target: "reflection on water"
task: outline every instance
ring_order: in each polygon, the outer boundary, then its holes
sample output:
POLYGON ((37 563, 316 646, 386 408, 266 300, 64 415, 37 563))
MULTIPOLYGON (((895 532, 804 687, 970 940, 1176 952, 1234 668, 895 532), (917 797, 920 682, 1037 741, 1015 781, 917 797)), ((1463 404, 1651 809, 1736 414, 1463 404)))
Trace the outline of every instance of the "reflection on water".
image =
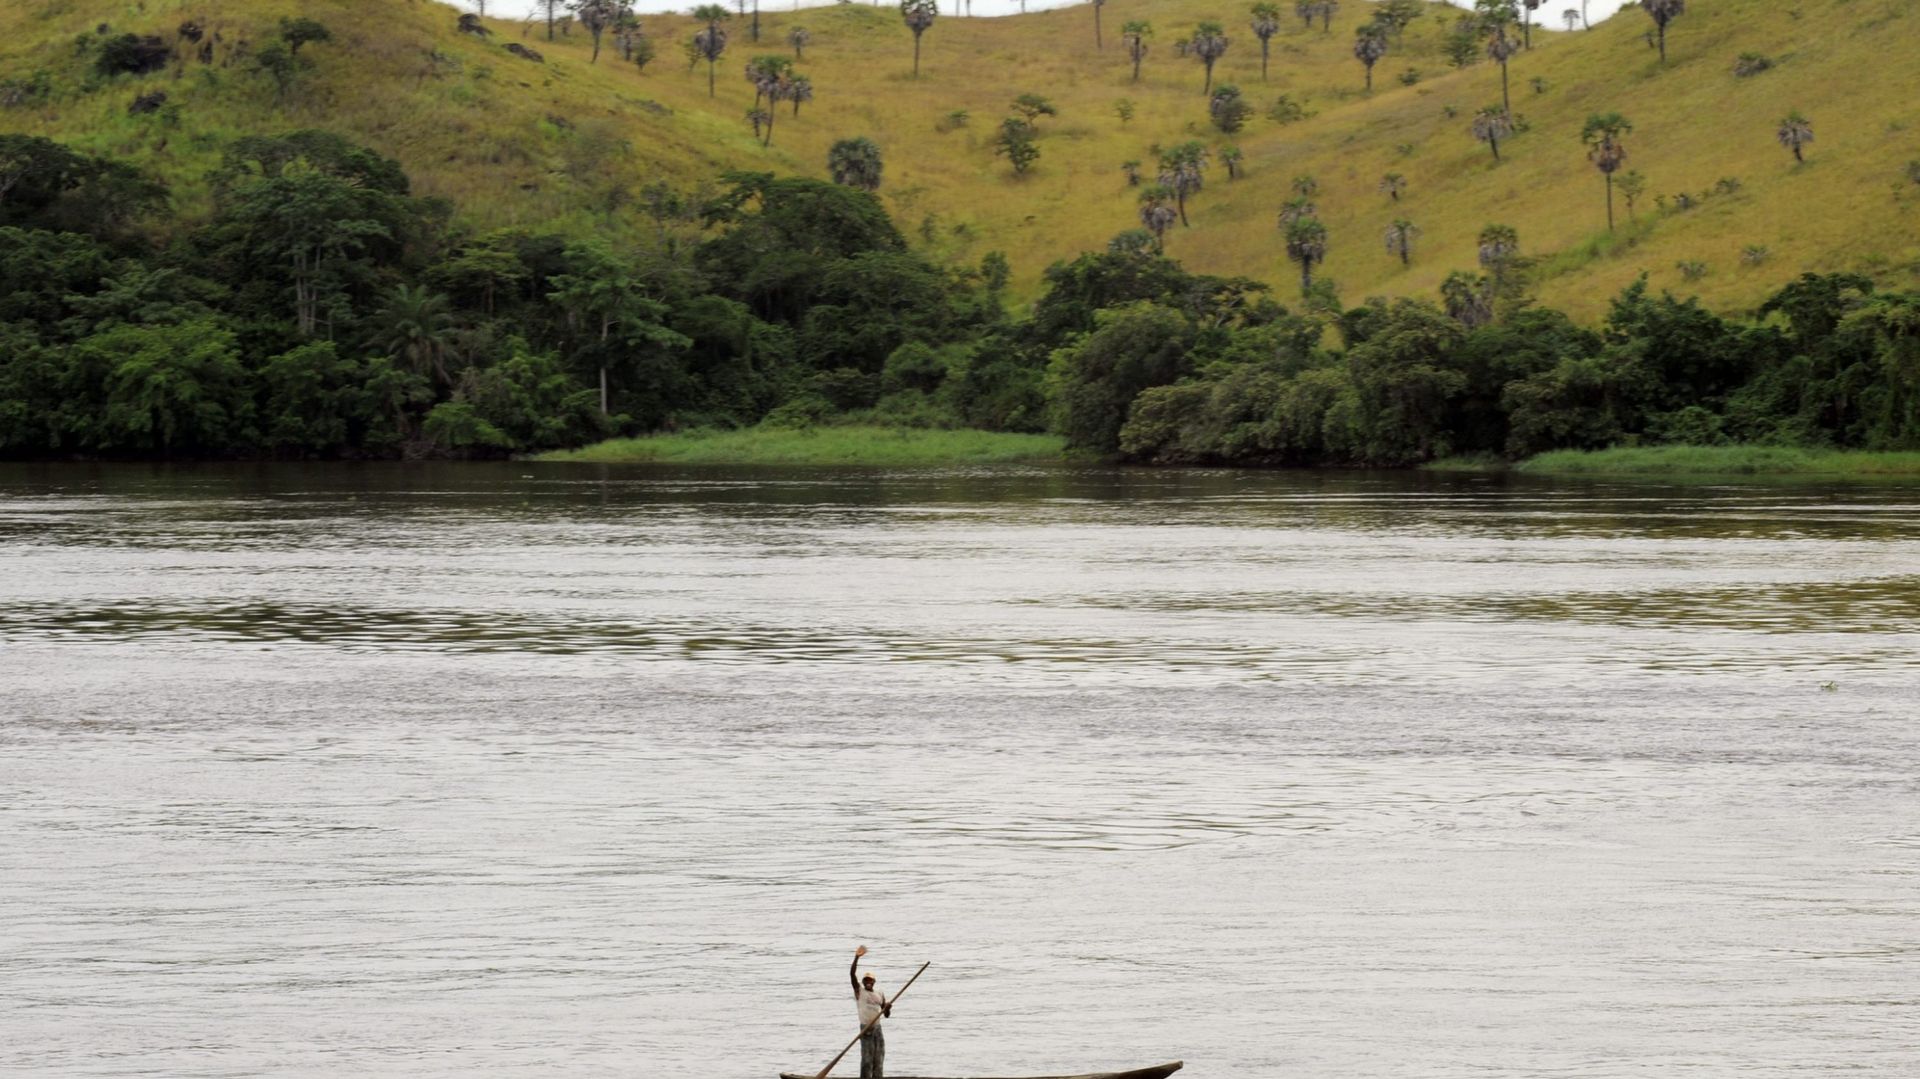
POLYGON ((903 473, 510 466, 0 466, 0 1016, 0 1073, 42 1075, 548 1075, 685 1071, 749 1077, 820 1066, 851 1035, 841 970, 862 941, 888 986, 933 959, 890 1032, 890 1064, 909 1074, 1030 1074, 1185 1057, 1195 1077, 1916 1074, 1920 876, 1914 708, 1920 683, 1920 499, 1901 486, 1631 485, 1413 476, 1018 469, 903 473))

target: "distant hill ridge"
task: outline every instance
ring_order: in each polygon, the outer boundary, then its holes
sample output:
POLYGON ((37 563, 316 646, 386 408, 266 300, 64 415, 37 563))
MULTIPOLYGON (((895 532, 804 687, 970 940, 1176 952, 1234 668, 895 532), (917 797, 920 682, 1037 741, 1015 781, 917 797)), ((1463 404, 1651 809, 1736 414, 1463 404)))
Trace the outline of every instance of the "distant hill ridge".
POLYGON ((1283 2, 1266 81, 1247 2, 1113 0, 1096 10, 1086 5, 1015 17, 967 20, 943 11, 923 36, 920 77, 912 77, 913 38, 894 5, 761 11, 758 45, 745 19, 732 19, 711 98, 705 63, 690 65, 683 46, 698 27, 687 15, 642 18, 656 58, 641 71, 609 35, 595 64, 581 28, 549 43, 544 27, 494 18, 463 33, 455 9, 424 0, 30 0, 0 9, 0 131, 41 134, 148 168, 174 184, 178 213, 189 220, 207 211, 206 175, 236 136, 324 126, 399 158, 420 194, 449 198, 474 225, 644 232, 642 191, 654 181, 692 188, 731 168, 825 177, 828 146, 841 137, 872 137, 884 154, 883 198, 903 229, 936 258, 972 265, 994 250, 1010 259, 1016 296, 1032 296, 1043 268, 1140 224, 1123 162, 1139 160, 1150 184, 1153 146, 1200 139, 1213 151, 1204 186, 1167 236, 1167 252, 1196 270, 1261 278, 1287 300, 1299 287, 1275 221, 1296 177, 1312 176, 1330 247, 1320 275, 1335 281, 1348 304, 1371 295, 1433 295, 1448 272, 1475 267, 1478 235, 1490 223, 1514 228, 1543 301, 1589 317, 1637 275, 1726 311, 1745 311, 1802 271, 1856 271, 1908 288, 1920 273, 1920 103, 1920 6, 1905 0, 1696 0, 1669 27, 1664 65, 1646 37, 1653 21, 1632 10, 1580 33, 1534 27, 1533 46, 1510 59, 1510 90, 1520 129, 1500 143, 1500 161, 1469 133, 1474 112, 1501 99, 1500 66, 1487 60, 1455 70, 1445 51, 1459 9, 1435 3, 1386 48, 1366 94, 1354 36, 1376 4, 1346 0, 1323 31, 1283 2), (815 93, 795 116, 784 102, 766 148, 745 118, 755 95, 742 70, 756 54, 794 55, 787 32, 798 24, 810 32, 796 65, 815 93), (1612 111, 1631 120, 1624 171, 1640 172, 1647 186, 1608 234, 1602 181, 1579 138, 1586 117, 1612 111), (1239 86, 1254 112, 1242 132, 1226 136, 1211 124, 1199 60, 1177 55, 1176 43, 1204 19, 1222 23, 1229 41, 1212 80, 1239 86), (1037 116, 1039 160, 1019 177, 990 144, 1019 93, 1044 96, 1057 113, 1037 116), (287 17, 317 19, 334 35, 300 51, 312 64, 280 87, 256 66, 287 17), (159 36, 169 55, 159 71, 102 78, 93 69, 100 42, 122 33, 159 36), (1776 138, 1783 118, 1799 112, 1816 135, 1801 164, 1776 138), (1132 19, 1153 24, 1138 83, 1120 35, 1132 19), (1406 265, 1382 240, 1398 218, 1417 226, 1406 265), (1220 150, 1240 149, 1242 178, 1229 181, 1220 150), (1282 93, 1305 115, 1285 122, 1272 118, 1282 93), (1389 172, 1405 178, 1397 201, 1380 184, 1389 172))

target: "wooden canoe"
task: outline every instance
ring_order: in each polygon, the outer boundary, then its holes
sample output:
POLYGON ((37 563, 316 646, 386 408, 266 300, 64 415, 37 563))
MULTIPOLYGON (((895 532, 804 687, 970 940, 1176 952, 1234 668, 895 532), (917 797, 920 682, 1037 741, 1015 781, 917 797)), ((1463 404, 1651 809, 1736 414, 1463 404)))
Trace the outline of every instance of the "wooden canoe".
MULTIPOLYGON (((1061 1076, 1031 1077, 1031 1079, 1165 1079, 1183 1067, 1183 1062, 1176 1061, 1149 1067, 1122 1071, 1097 1072, 1074 1076, 1061 1076)), ((814 1073, 781 1073, 780 1079, 815 1079, 814 1073)), ((916 1079, 916 1077, 896 1077, 900 1079, 916 1079)), ((891 1075, 888 1079, 897 1079, 891 1075)))

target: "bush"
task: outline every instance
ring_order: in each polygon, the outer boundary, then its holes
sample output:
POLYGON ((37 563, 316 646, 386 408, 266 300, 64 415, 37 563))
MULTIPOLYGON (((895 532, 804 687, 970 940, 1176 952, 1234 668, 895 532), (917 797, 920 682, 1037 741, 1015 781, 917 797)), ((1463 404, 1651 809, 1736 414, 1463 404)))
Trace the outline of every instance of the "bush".
POLYGON ((1267 118, 1278 124, 1285 125, 1308 119, 1312 115, 1302 103, 1294 101, 1289 94, 1281 94, 1267 112, 1267 118))
POLYGON ((1736 77, 1750 77, 1766 71, 1775 66, 1774 60, 1763 54, 1752 52, 1745 52, 1740 55, 1735 62, 1733 70, 1736 77))
POLYGON ((142 37, 134 34, 124 34, 109 39, 101 45, 95 64, 96 70, 103 76, 111 77, 121 74, 145 74, 160 70, 166 65, 170 52, 166 44, 157 36, 142 37))

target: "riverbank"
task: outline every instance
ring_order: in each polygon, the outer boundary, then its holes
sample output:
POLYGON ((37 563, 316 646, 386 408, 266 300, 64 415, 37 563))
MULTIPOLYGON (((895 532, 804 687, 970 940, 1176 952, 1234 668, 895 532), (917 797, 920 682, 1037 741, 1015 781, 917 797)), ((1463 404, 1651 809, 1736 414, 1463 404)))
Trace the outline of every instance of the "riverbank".
POLYGON ((1516 463, 1481 457, 1443 459, 1426 466, 1429 471, 1458 472, 1509 472, 1544 476, 1615 475, 1629 476, 1742 475, 1832 477, 1920 477, 1920 452, 1872 452, 1755 445, 1704 446, 1667 445, 1646 447, 1620 447, 1591 451, 1559 451, 1542 454, 1516 463))
POLYGON ((851 426, 802 429, 756 428, 733 430, 702 430, 605 441, 574 450, 556 451, 537 455, 534 460, 605 463, 664 463, 697 464, 910 466, 1037 462, 1058 460, 1065 446, 1059 436, 964 430, 939 430, 851 426))

